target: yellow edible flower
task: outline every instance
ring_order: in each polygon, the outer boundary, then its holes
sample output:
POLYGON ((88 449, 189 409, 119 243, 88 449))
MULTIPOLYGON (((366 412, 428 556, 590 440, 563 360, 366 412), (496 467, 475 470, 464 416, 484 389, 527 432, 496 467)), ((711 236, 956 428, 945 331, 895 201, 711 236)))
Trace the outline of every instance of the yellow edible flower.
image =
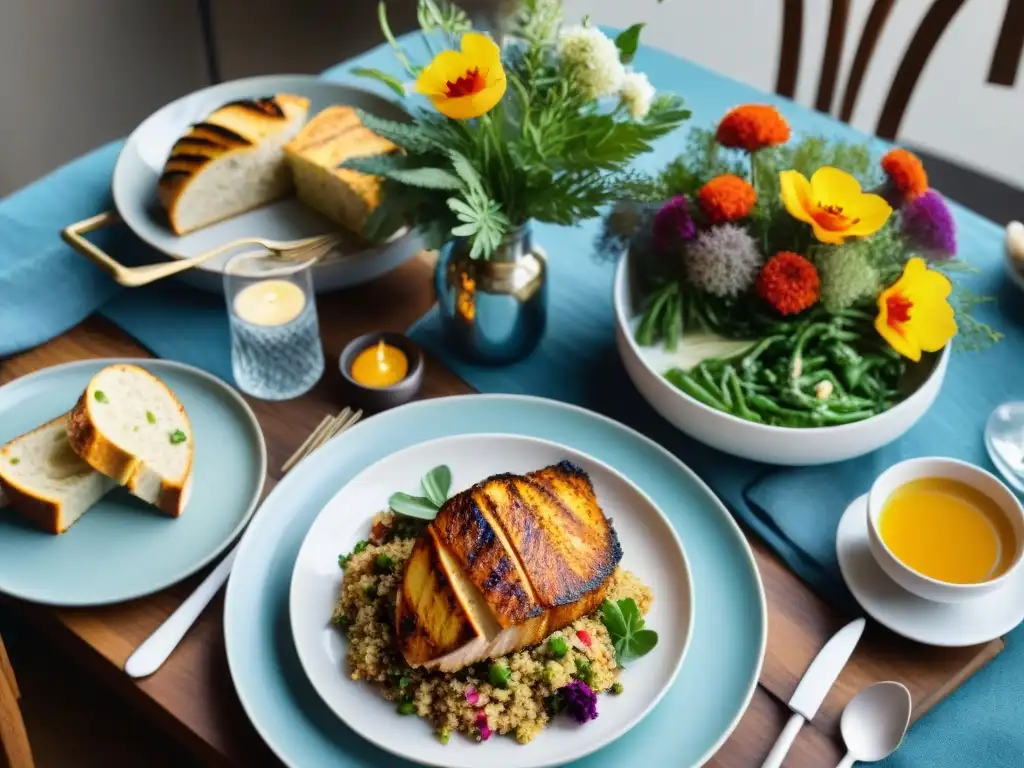
POLYGON ((496 43, 483 34, 471 32, 462 35, 460 51, 448 50, 440 52, 421 73, 416 82, 416 90, 429 98, 435 108, 447 117, 458 120, 465 120, 479 117, 490 111, 501 100, 507 87, 506 78, 500 59, 500 50, 496 43))
POLYGON ((791 170, 780 172, 780 189, 782 200, 791 216, 811 225, 815 236, 821 243, 842 244, 847 237, 867 236, 879 230, 885 223, 892 212, 890 205, 880 196, 863 193, 856 178, 837 168, 826 166, 817 170, 809 180, 799 172, 791 170))
POLYGON ((953 309, 947 300, 952 288, 950 281, 941 273, 928 269, 923 259, 914 257, 908 261, 900 278, 891 286, 882 291, 878 298, 878 313, 875 323, 876 329, 896 352, 916 362, 920 360, 922 351, 933 352, 940 350, 958 332, 953 309))

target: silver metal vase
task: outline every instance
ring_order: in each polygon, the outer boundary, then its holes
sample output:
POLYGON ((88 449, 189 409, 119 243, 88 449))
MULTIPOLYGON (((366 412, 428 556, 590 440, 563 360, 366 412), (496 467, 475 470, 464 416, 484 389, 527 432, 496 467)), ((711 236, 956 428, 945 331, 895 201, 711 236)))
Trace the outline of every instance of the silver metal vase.
POLYGON ((546 254, 533 242, 531 226, 528 222, 507 235, 490 259, 470 259, 468 243, 458 238, 442 246, 435 269, 435 283, 442 324, 448 343, 463 358, 474 363, 494 365, 508 364, 522 359, 533 351, 543 335, 546 324, 548 297, 546 254))

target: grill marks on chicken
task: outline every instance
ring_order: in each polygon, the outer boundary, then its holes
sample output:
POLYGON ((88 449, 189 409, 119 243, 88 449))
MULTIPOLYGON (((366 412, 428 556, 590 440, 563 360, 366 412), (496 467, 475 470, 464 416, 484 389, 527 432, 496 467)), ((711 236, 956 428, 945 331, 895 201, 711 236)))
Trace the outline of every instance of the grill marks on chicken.
POLYGON ((523 476, 507 474, 491 477, 455 496, 444 505, 413 552, 405 572, 395 623, 399 644, 408 663, 453 671, 485 658, 494 658, 533 644, 594 610, 604 598, 608 580, 623 555, 616 534, 599 507, 589 476, 573 464, 563 462, 523 476))

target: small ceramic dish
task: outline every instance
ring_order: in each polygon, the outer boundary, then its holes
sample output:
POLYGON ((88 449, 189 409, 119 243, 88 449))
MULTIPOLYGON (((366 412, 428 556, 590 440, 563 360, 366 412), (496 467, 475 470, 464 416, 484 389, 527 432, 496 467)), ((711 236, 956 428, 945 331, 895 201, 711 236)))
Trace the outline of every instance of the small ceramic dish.
POLYGON ((902 588, 883 571, 871 552, 868 539, 867 494, 852 502, 845 512, 837 530, 836 551, 842 577, 853 596, 868 615, 881 624, 899 635, 923 644, 942 647, 966 647, 985 643, 1009 633, 1024 620, 1024 569, 1018 569, 997 589, 975 599, 954 603, 944 603, 922 598, 902 588))
POLYGON ((345 394, 353 405, 369 410, 378 411, 404 404, 416 396, 422 384, 424 364, 423 355, 419 347, 406 336, 392 332, 372 332, 356 338, 345 347, 339 358, 339 368, 347 390, 345 394), (356 357, 366 349, 375 345, 381 341, 399 349, 406 355, 408 362, 408 373, 400 382, 388 387, 370 387, 359 383, 352 377, 351 370, 356 357))
POLYGON ((1021 568, 1024 551, 1024 510, 1017 498, 998 478, 986 471, 966 462, 944 457, 925 457, 907 460, 894 465, 880 475, 873 484, 867 496, 868 516, 868 539, 871 552, 878 564, 892 580, 910 592, 922 598, 943 603, 953 603, 975 598, 993 592, 1016 577, 1021 568), (995 502, 1013 529, 1016 549, 1009 566, 999 577, 978 583, 962 584, 943 581, 924 575, 901 562, 884 542, 880 532, 880 519, 884 505, 893 492, 910 481, 929 477, 948 478, 971 486, 995 502))

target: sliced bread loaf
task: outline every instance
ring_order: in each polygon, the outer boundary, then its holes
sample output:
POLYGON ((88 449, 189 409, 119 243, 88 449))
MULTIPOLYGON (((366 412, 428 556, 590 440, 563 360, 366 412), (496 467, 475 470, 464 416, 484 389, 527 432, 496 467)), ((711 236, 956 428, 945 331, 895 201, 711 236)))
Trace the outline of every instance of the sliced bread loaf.
POLYGON ((298 133, 307 116, 309 102, 307 98, 286 94, 280 94, 272 97, 237 101, 226 104, 189 129, 173 146, 157 185, 159 199, 167 213, 171 227, 176 234, 184 234, 259 207, 287 195, 295 188, 281 148, 298 133))
POLYGON ((367 217, 380 203, 380 180, 376 177, 338 166, 349 158, 395 152, 399 149, 390 141, 379 136, 363 125, 354 109, 348 106, 331 106, 317 114, 284 149, 293 174, 298 196, 302 202, 353 233, 361 234, 367 217))
POLYGON ((165 384, 143 368, 127 364, 116 364, 104 368, 94 376, 70 414, 67 429, 69 443, 76 453, 94 469, 112 478, 135 495, 174 517, 182 513, 187 502, 193 459, 193 435, 185 409, 165 384))
POLYGON ((37 527, 49 533, 60 534, 66 531, 91 507, 116 485, 113 480, 94 470, 74 452, 69 444, 66 428, 68 415, 65 414, 17 438, 0 448, 0 497, 6 497, 7 504, 37 527))

